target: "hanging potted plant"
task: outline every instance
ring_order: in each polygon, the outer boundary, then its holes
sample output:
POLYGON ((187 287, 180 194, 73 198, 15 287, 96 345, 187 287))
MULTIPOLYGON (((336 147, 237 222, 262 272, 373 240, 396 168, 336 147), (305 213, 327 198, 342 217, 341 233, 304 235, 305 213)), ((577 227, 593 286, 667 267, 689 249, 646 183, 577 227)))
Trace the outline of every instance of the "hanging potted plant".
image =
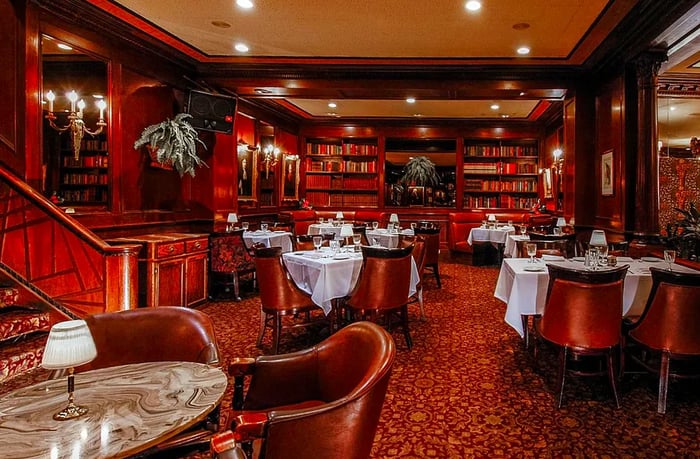
POLYGON ((191 115, 184 113, 179 113, 172 120, 168 119, 162 122, 146 127, 142 132, 140 137, 134 144, 135 150, 147 145, 152 157, 159 164, 172 167, 182 176, 187 173, 194 177, 196 167, 206 166, 205 162, 197 156, 197 142, 206 149, 206 145, 198 137, 198 133, 187 120, 191 115))

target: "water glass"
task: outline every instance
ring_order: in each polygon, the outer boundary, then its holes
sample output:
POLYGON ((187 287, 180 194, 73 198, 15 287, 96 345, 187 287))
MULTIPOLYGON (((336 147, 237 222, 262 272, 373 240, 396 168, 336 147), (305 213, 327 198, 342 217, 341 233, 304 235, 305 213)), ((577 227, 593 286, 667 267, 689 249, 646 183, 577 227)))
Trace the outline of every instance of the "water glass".
POLYGON ((312 237, 313 244, 317 252, 318 251, 319 251, 321 247, 323 239, 322 240, 322 236, 317 235, 312 237))
POLYGON ((559 227, 554 227, 553 230, 553 234, 556 236, 560 236, 561 234, 561 228, 559 227))
POLYGON ((319 217, 318 222, 319 224, 323 224, 324 223, 324 219, 323 217, 319 217))
POLYGON ((595 270, 597 269, 598 265, 598 248, 593 247, 595 248, 589 248, 587 252, 587 257, 589 265, 588 265, 590 269, 595 270))
POLYGON ((598 252, 598 265, 601 266, 606 266, 607 264, 608 252, 608 247, 606 246, 600 246, 597 248, 598 252))
POLYGON ((675 261, 676 255, 676 251, 674 250, 664 250, 664 259, 668 264, 668 270, 672 272, 672 265, 675 261))
POLYGON ((415 232, 415 230, 417 226, 416 222, 411 222, 410 225, 411 231, 415 232))
POLYGON ((520 233, 522 236, 526 236, 527 234, 527 225, 523 225, 525 224, 521 225, 520 226, 520 233))
POLYGON ((330 226, 334 226, 334 220, 332 218, 328 218, 328 220, 327 221, 330 226))
POLYGON ((267 232, 268 230, 268 224, 266 223, 261 223, 260 228, 262 232, 267 232))
POLYGON ((241 223, 242 228, 244 231, 248 231, 249 227, 249 222, 245 221, 241 223))
POLYGON ((537 245, 534 243, 527 243, 526 246, 527 253, 530 258, 530 263, 534 263, 534 258, 537 252, 537 245))
POLYGON ((339 241, 337 240, 332 240, 330 241, 329 242, 329 246, 331 250, 332 255, 335 256, 338 252, 340 247, 339 245, 339 241))
POLYGON ((379 223, 377 221, 373 221, 372 224, 372 229, 376 231, 378 229, 379 223))
POLYGON ((508 220, 507 222, 507 226, 512 228, 513 226, 513 222, 512 220, 508 220))
POLYGON ((360 251, 361 235, 362 234, 355 233, 352 237, 353 243, 355 247, 355 251, 358 252, 360 251))

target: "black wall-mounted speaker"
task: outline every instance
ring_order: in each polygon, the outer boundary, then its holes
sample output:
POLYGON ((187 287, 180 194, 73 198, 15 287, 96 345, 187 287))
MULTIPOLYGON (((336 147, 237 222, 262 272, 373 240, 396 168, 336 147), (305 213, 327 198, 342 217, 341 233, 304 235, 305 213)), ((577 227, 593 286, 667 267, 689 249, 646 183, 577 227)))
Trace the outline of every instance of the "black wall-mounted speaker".
POLYGON ((187 109, 187 113, 193 116, 190 121, 193 127, 197 129, 217 132, 229 134, 233 133, 233 125, 236 112, 237 100, 235 97, 226 96, 208 93, 200 91, 192 90, 189 94, 187 109))

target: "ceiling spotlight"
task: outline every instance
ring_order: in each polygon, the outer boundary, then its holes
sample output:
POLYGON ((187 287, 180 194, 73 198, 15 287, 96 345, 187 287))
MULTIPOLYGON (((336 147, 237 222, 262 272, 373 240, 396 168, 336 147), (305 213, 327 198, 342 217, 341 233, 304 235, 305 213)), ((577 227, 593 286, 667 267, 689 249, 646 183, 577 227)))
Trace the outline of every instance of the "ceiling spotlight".
POLYGON ((489 107, 493 110, 497 110, 501 107, 497 104, 493 104, 489 107))
POLYGON ((481 7, 482 6, 480 1, 476 0, 470 0, 466 2, 465 7, 467 10, 472 11, 478 11, 481 7))
POLYGON ((526 93, 523 91, 522 91, 518 94, 521 96, 525 96, 526 93))
POLYGON ((422 114, 420 113, 416 113, 412 115, 415 117, 422 117, 422 114))
POLYGON ((408 97, 407 99, 406 97, 406 102, 412 104, 416 102, 416 99, 413 97, 408 97))
POLYGON ((238 43, 233 47, 239 52, 244 53, 249 51, 249 47, 243 43, 238 43))
POLYGON ((236 0, 236 4, 240 7, 245 9, 249 9, 253 8, 254 5, 252 1, 250 0, 236 0))
POLYGON ((57 46, 59 48, 63 50, 71 51, 73 48, 70 46, 62 43, 58 43, 57 46))
POLYGON ((510 115, 506 114, 501 114, 501 118, 509 118, 510 115))
POLYGON ((337 106, 338 105, 334 102, 329 102, 328 105, 329 108, 336 108, 337 106))
POLYGON ((671 106, 668 108, 672 111, 675 111, 676 109, 676 107, 675 106, 671 106))
POLYGON ((517 49, 517 53, 521 55, 526 55, 530 53, 530 48, 526 46, 522 46, 517 49))

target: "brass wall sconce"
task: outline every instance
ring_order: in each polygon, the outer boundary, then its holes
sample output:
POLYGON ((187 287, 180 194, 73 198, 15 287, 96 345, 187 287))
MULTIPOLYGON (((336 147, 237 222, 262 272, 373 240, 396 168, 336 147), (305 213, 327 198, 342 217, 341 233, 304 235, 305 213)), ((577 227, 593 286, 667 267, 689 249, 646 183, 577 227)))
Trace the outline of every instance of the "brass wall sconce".
POLYGON ((262 149, 262 155, 261 162, 264 164, 266 176, 266 179, 269 178, 269 170, 277 165, 280 155, 280 149, 271 144, 269 144, 262 149))
POLYGON ((106 108, 106 103, 104 99, 100 99, 95 103, 99 109, 99 119, 96 124, 96 129, 92 130, 87 128, 83 119, 83 111, 86 105, 83 99, 79 100, 79 96, 74 90, 69 93, 66 96, 70 102, 70 111, 67 117, 68 123, 64 126, 59 126, 55 124, 57 117, 54 112, 54 103, 56 96, 52 91, 48 91, 46 98, 49 104, 48 113, 45 117, 52 128, 60 133, 69 131, 71 144, 75 160, 78 160, 81 146, 82 139, 86 133, 92 136, 100 134, 106 125, 104 118, 104 111, 106 108))

